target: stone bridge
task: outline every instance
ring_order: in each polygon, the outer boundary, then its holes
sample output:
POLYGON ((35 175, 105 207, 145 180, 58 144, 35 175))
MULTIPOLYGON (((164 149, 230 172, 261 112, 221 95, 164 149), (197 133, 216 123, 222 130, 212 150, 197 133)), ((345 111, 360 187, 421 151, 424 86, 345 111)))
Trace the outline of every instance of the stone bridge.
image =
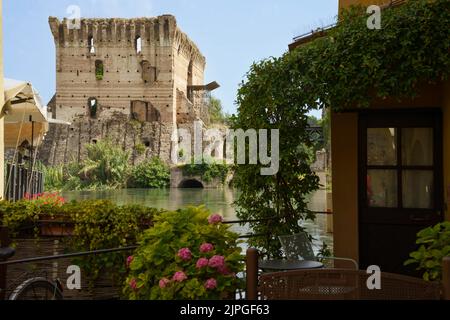
POLYGON ((229 174, 224 184, 221 178, 215 178, 210 181, 204 181, 200 175, 187 176, 183 172, 183 170, 177 167, 171 168, 171 188, 198 188, 209 189, 220 188, 227 185, 232 181, 233 175, 229 174))

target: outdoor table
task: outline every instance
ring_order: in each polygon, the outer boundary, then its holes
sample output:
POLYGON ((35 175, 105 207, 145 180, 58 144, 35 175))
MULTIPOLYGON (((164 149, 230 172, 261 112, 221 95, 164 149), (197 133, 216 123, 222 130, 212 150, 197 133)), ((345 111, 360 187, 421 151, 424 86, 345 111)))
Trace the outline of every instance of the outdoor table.
POLYGON ((259 268, 265 270, 284 271, 304 269, 319 269, 324 267, 323 264, 317 261, 301 260, 260 260, 259 263, 259 268))

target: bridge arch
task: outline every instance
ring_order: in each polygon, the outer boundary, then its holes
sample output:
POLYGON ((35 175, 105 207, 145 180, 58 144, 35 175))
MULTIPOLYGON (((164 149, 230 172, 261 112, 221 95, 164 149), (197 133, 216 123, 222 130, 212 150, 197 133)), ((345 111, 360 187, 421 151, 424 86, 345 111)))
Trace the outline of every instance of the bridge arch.
POLYGON ((203 183, 200 181, 196 179, 185 179, 179 184, 178 188, 184 188, 199 189, 203 189, 204 187, 203 183))

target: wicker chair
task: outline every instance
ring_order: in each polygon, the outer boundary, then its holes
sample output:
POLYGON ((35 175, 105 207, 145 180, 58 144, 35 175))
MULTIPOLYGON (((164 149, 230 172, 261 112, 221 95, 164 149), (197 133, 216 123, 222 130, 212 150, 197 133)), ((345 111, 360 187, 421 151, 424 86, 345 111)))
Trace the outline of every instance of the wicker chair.
POLYGON ((358 270, 359 268, 358 264, 355 260, 347 258, 339 257, 334 257, 316 256, 313 249, 312 244, 307 234, 303 232, 298 234, 281 236, 279 238, 285 257, 289 260, 304 260, 319 261, 323 263, 326 268, 335 268, 335 262, 339 262, 341 268, 348 268, 358 270))
POLYGON ((246 299, 251 300, 371 300, 436 300, 443 299, 450 300, 450 258, 445 258, 443 264, 443 283, 428 282, 418 278, 386 273, 381 273, 381 290, 369 290, 367 284, 370 275, 365 271, 346 269, 324 269, 300 270, 272 273, 258 274, 258 252, 254 249, 250 248, 247 253, 247 288, 246 299))

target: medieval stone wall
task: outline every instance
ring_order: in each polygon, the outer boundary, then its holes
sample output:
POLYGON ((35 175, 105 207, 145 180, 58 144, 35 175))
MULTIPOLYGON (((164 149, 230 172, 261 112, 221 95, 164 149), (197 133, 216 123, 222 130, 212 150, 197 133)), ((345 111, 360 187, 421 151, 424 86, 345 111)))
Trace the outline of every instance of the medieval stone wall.
POLYGON ((166 161, 170 159, 172 133, 180 125, 202 118, 201 110, 194 107, 196 103, 195 98, 190 96, 188 86, 195 85, 203 85, 204 79, 205 59, 197 47, 177 26, 175 17, 168 15, 151 18, 125 19, 82 19, 79 30, 68 28, 67 20, 60 21, 56 18, 50 16, 49 23, 56 45, 56 94, 49 109, 52 113, 52 117, 70 122, 70 126, 52 125, 40 152, 41 159, 46 163, 54 165, 74 161, 81 161, 85 156, 85 145, 108 137, 131 152, 135 161, 139 161, 146 157, 157 156, 166 161), (135 149, 136 144, 144 144, 146 149, 143 155, 136 155, 135 149))

